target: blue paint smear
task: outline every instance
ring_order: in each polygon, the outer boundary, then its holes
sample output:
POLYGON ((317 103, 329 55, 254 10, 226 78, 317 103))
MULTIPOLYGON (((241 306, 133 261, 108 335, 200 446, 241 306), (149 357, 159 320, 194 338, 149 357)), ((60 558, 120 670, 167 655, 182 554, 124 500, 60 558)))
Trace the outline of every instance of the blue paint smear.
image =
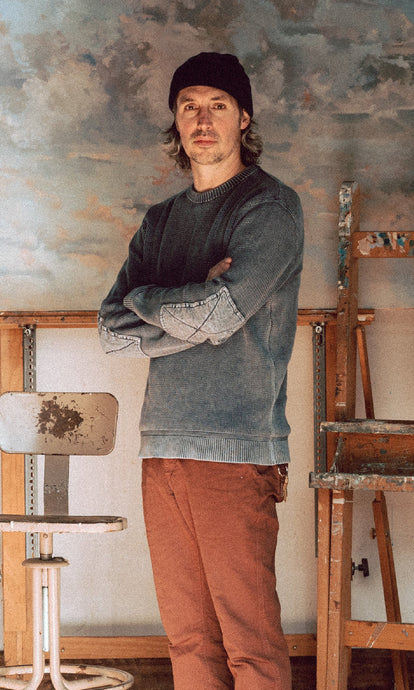
POLYGON ((90 53, 86 53, 79 56, 79 61, 82 62, 90 64, 92 66, 96 66, 97 62, 95 58, 90 53))

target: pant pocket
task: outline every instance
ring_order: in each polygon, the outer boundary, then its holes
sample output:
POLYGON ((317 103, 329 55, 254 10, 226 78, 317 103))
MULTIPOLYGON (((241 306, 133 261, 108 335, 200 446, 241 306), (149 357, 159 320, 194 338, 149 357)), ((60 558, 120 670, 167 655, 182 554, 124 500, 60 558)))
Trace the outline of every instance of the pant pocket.
POLYGON ((279 503, 287 500, 288 476, 288 463, 269 466, 261 465, 255 465, 257 475, 264 477, 272 484, 272 490, 276 503, 279 503))
POLYGON ((288 463, 273 465, 274 474, 275 472, 277 490, 275 491, 276 502, 279 503, 287 500, 288 478, 288 463))

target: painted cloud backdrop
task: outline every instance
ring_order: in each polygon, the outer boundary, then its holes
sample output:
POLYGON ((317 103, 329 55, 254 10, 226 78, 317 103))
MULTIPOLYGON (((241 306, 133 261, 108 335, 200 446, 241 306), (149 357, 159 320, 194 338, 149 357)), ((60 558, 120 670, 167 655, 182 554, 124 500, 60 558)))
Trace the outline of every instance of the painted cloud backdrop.
MULTIPOLYGON (((190 180, 177 172, 160 151, 161 130, 171 122, 166 100, 173 69, 190 56, 204 50, 237 53, 252 80, 256 116, 266 144, 262 167, 293 186, 301 195, 306 219, 306 252, 300 306, 317 308, 335 305, 337 198, 342 179, 358 179, 363 191, 362 215, 364 227, 374 230, 413 230, 413 113, 414 7, 410 0, 180 0, 0 0, 0 309, 96 309, 112 283, 127 251, 128 242, 149 206, 188 185, 190 180)), ((362 280, 364 306, 414 306, 412 261, 387 266, 379 261, 362 280)))

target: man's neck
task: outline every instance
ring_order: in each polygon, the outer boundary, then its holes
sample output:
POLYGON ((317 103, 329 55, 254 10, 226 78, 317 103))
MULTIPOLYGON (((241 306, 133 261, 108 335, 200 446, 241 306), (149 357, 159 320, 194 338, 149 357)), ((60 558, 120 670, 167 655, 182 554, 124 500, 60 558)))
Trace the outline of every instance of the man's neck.
POLYGON ((217 187, 223 184, 243 170, 247 167, 240 161, 236 164, 223 166, 222 163, 207 165, 201 165, 196 163, 192 163, 192 171, 194 187, 197 192, 204 192, 217 187))

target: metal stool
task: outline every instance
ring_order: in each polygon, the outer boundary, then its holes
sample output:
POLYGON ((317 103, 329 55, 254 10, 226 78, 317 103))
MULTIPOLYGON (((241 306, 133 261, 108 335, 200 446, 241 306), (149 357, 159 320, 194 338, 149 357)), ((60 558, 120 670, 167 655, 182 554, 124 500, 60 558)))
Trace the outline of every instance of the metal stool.
POLYGON ((107 455, 112 449, 114 444, 118 406, 116 399, 108 393, 12 393, 4 393, 0 398, 0 447, 5 452, 45 456, 44 515, 0 515, 0 532, 18 532, 39 534, 39 557, 26 559, 22 565, 32 571, 33 639, 33 664, 26 666, 12 666, 0 668, 0 687, 16 690, 36 690, 47 673, 56 690, 81 690, 85 688, 113 687, 125 690, 133 685, 134 679, 130 673, 116 669, 89 665, 61 665, 60 656, 60 570, 69 564, 67 560, 53 555, 53 534, 58 533, 98 533, 120 531, 127 527, 126 518, 114 516, 76 516, 68 514, 68 479, 69 455, 107 455), (61 674, 84 676, 69 680, 61 674), (29 681, 18 676, 32 674, 29 681))

